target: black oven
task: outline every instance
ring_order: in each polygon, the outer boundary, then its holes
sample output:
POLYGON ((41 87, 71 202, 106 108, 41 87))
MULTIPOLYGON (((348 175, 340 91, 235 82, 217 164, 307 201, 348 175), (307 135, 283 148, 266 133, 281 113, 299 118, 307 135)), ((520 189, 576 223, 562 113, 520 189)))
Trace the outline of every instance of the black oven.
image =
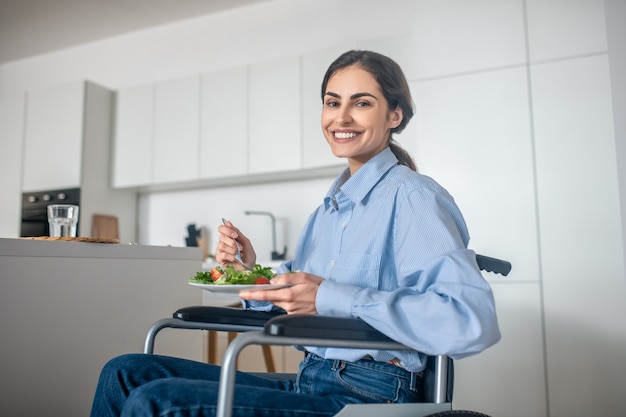
MULTIPOLYGON (((50 204, 69 204, 80 205, 80 188, 74 188, 72 189, 64 189, 23 193, 22 198, 22 212, 20 237, 27 237, 49 236, 49 230, 47 214, 47 206, 50 204)), ((77 237, 80 226, 80 215, 77 227, 77 237)))

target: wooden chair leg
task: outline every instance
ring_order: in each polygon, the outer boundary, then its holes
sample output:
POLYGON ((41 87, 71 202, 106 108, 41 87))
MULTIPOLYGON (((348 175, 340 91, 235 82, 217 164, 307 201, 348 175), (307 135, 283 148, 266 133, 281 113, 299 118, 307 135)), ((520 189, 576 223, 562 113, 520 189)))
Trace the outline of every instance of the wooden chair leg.
POLYGON ((217 332, 213 330, 208 331, 207 354, 207 362, 210 364, 217 364, 217 352, 218 348, 217 343, 217 332))
POLYGON ((276 372, 275 366, 273 358, 273 354, 271 350, 271 346, 267 345, 262 345, 263 353, 266 366, 268 372, 276 372))

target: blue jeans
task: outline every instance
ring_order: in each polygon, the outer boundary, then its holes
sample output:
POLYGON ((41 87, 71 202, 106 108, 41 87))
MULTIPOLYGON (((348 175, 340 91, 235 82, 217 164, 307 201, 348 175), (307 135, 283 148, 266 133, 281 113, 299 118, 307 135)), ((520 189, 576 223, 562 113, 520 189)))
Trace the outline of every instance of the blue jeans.
MULTIPOLYGON (((307 354, 301 363, 296 380, 273 380, 241 372, 237 372, 234 399, 233 416, 275 417, 334 416, 348 403, 416 402, 421 400, 421 378, 391 364, 366 360, 347 362, 339 360, 326 360, 312 354, 307 354)), ((103 369, 98 383, 91 413, 91 417, 130 416, 188 417, 215 416, 220 367, 188 360, 155 355, 129 354, 112 359, 103 369)))

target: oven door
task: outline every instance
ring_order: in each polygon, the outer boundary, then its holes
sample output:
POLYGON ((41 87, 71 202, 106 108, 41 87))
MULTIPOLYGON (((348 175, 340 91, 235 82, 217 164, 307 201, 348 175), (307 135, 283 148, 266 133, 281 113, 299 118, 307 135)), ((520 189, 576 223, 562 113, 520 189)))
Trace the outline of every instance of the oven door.
POLYGON ((49 236, 49 226, 46 218, 45 222, 26 221, 22 221, 21 228, 20 237, 30 237, 49 236))
POLYGON ((80 199, 80 189, 64 189, 60 190, 52 190, 48 191, 24 193, 22 196, 22 212, 20 237, 32 237, 49 236, 49 229, 47 213, 47 205, 58 203, 79 205, 80 199))

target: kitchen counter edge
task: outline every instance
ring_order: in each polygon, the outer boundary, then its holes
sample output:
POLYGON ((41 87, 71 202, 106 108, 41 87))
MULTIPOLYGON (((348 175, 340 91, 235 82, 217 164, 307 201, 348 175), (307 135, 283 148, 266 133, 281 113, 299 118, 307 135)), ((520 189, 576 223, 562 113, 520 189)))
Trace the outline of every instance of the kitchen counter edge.
POLYGON ((32 257, 56 257, 81 258, 163 259, 175 259, 182 260, 197 259, 200 267, 202 254, 200 248, 196 247, 152 246, 106 243, 76 242, 11 238, 0 238, 0 257, 7 256, 32 257))

